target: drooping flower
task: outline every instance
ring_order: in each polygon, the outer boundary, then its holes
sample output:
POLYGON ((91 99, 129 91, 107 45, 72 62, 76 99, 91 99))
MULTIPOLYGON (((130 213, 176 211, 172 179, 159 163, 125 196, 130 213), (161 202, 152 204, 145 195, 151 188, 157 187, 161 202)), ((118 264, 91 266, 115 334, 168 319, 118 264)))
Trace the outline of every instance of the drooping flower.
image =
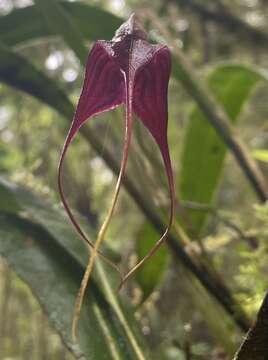
POLYGON ((86 66, 86 72, 83 87, 72 124, 64 145, 59 163, 58 182, 61 199, 71 221, 80 235, 92 249, 91 255, 81 286, 77 299, 73 323, 73 335, 75 335, 77 322, 81 308, 83 296, 94 264, 94 260, 99 250, 100 245, 104 237, 115 207, 122 181, 125 172, 132 133, 133 123, 133 113, 135 113, 149 131, 159 147, 163 160, 168 180, 171 201, 170 210, 170 217, 167 229, 146 257, 139 262, 134 268, 129 271, 121 281, 120 287, 159 247, 163 243, 167 236, 172 224, 174 208, 174 191, 173 176, 167 138, 168 111, 167 104, 167 92, 171 66, 171 57, 169 49, 165 45, 151 44, 147 41, 147 36, 138 23, 136 16, 133 14, 117 31, 111 41, 97 41, 90 52, 86 66), (125 105, 126 110, 125 121, 125 136, 120 171, 111 205, 106 218, 100 230, 95 244, 91 243, 77 222, 65 199, 62 186, 62 166, 66 152, 72 140, 82 125, 90 118, 98 114, 114 109, 121 104, 125 105))

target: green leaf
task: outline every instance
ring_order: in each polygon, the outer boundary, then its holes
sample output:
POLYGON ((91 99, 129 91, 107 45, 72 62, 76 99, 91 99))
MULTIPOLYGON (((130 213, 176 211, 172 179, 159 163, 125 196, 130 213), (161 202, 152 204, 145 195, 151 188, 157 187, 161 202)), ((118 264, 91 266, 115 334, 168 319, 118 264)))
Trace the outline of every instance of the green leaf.
POLYGON ((55 109, 57 111, 71 120, 74 112, 73 106, 64 93, 55 83, 53 80, 51 80, 23 57, 17 54, 4 45, 0 43, 0 81, 5 83, 29 94, 55 109))
MULTIPOLYGON (((168 258, 168 252, 166 247, 162 246, 155 255, 138 270, 136 274, 136 280, 143 292, 142 302, 152 293, 152 292, 158 284, 167 266, 168 258)), ((136 249, 139 261, 150 251, 150 250, 159 238, 159 234, 149 223, 145 223, 140 230, 137 236, 136 243, 136 249)))
MULTIPOLYGON (((60 334, 65 344, 78 359, 83 352, 86 359, 138 359, 143 360, 149 357, 143 353, 144 344, 143 337, 139 332, 132 316, 120 305, 118 301, 104 296, 93 279, 90 283, 79 324, 79 345, 73 345, 71 339, 71 325, 74 303, 87 259, 88 252, 83 244, 76 234, 70 227, 65 216, 51 205, 27 190, 1 180, 1 186, 11 189, 13 195, 23 211, 23 218, 16 213, 6 213, 0 212, 0 254, 5 257, 14 270, 27 282, 47 314, 51 322, 60 334), (126 334, 124 322, 127 323, 129 333, 126 334), (117 316, 119 310, 121 318, 117 316), (116 307, 113 302, 116 301, 116 307)), ((104 267, 98 262, 97 270, 99 274, 93 278, 101 281, 101 287, 106 292, 107 284, 110 280, 104 267), (104 275, 105 281, 101 279, 104 275)), ((87 231, 93 238, 95 234, 93 230, 87 227, 87 231)))
MULTIPOLYGON (((42 229, 35 226, 28 221, 19 218, 13 215, 0 215, 0 252, 1 256, 5 257, 9 264, 24 281, 27 282, 48 316, 55 329, 60 333, 65 344, 77 358, 80 358, 82 351, 78 346, 73 346, 70 338, 71 326, 71 316, 79 281, 81 277, 83 268, 66 252, 57 246, 55 241, 42 229)), ((96 309, 102 314, 105 313, 105 307, 101 308, 97 305, 96 298, 96 291, 91 287, 90 296, 87 296, 82 317, 79 325, 81 337, 81 347, 87 357, 91 356, 102 359, 110 359, 104 332, 101 331, 100 323, 96 317, 96 309), (90 323, 95 326, 89 326, 90 323)))
MULTIPOLYGON (((198 108, 195 106, 191 113, 185 135, 181 163, 180 191, 182 200, 204 204, 210 204, 213 200, 215 192, 218 186, 222 171, 224 160, 226 153, 226 146, 198 108)), ((238 116, 251 91, 258 82, 264 78, 259 72, 240 65, 222 65, 211 71, 208 77, 208 84, 210 89, 222 106, 234 124, 237 123, 238 116)), ((204 225, 207 218, 207 213, 196 210, 188 210, 192 236, 198 236, 204 225)))
POLYGON ((258 160, 263 162, 268 163, 268 150, 262 149, 255 149, 257 150, 253 150, 252 153, 253 157, 258 160))
MULTIPOLYGON (((7 45, 13 46, 44 37, 58 34, 54 26, 50 30, 48 27, 46 22, 42 21, 36 6, 29 6, 24 8, 14 10, 10 14, 0 17, 0 40, 7 45)), ((122 19, 99 8, 78 2, 60 2, 61 7, 65 10, 68 15, 71 15, 74 25, 85 39, 89 40, 106 39, 110 39, 115 30, 121 25, 122 19)))
POLYGON ((1 198, 0 205, 0 211, 11 212, 17 212, 22 209, 21 208, 14 195, 12 191, 12 189, 8 183, 0 179, 0 200, 1 198))
POLYGON ((47 28, 51 30, 57 34, 61 35, 63 39, 66 43, 75 53, 80 60, 82 64, 85 64, 87 57, 88 52, 83 43, 83 38, 78 28, 72 18, 72 15, 65 10, 61 3, 57 1, 53 0, 45 0, 47 1, 39 0, 35 0, 36 5, 41 14, 46 22, 47 28))

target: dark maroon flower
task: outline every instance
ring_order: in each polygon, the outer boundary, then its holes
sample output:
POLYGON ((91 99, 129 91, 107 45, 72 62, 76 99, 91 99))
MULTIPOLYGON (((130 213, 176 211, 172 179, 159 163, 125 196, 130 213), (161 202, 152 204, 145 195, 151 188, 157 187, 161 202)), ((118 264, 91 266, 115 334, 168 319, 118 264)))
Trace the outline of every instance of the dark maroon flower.
POLYGON ((120 287, 129 276, 146 260, 153 254, 164 241, 172 225, 174 206, 174 189, 172 169, 170 159, 167 138, 168 111, 167 106, 167 91, 171 67, 171 57, 169 49, 165 46, 157 44, 153 45, 148 42, 146 33, 140 28, 134 13, 117 31, 112 41, 97 41, 90 52, 87 63, 84 84, 75 115, 61 154, 58 177, 59 189, 63 204, 73 224, 81 236, 92 248, 92 254, 82 284, 78 297, 74 319, 74 333, 84 293, 94 262, 95 258, 113 213, 126 167, 133 126, 133 113, 136 113, 139 118, 152 135, 158 145, 162 155, 168 179, 171 200, 169 224, 165 232, 147 256, 136 265, 121 281, 120 287), (65 199, 62 188, 62 167, 64 158, 69 145, 81 126, 90 118, 98 114, 115 108, 123 103, 126 107, 125 128, 125 139, 120 171, 110 210, 101 228, 95 244, 91 243, 76 221, 65 199))

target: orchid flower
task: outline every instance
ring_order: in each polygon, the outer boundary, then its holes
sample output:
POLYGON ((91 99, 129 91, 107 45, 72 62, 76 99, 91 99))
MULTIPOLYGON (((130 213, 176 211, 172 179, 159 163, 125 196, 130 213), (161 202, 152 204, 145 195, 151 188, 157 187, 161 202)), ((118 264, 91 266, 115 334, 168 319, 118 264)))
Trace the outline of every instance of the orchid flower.
MULTIPOLYGON (((154 139, 160 149, 167 176, 171 201, 169 223, 164 233, 148 254, 131 269, 121 280, 120 286, 147 260, 151 257, 166 239, 172 225, 175 199, 174 183, 167 138, 168 109, 167 104, 167 92, 171 66, 171 57, 169 49, 163 45, 149 43, 146 34, 139 25, 136 17, 133 13, 128 20, 122 24, 111 41, 98 40, 90 52, 87 60, 84 84, 73 120, 62 151, 59 164, 58 179, 59 192, 64 206, 71 221, 80 235, 92 250, 77 298, 73 320, 72 332, 75 338, 77 324, 85 291, 97 254, 104 256, 100 253, 99 249, 113 214, 126 168, 132 134, 133 122, 133 112, 137 115, 154 139), (82 125, 90 118, 106 111, 111 110, 124 103, 126 109, 125 116, 125 134, 123 152, 120 170, 110 208, 94 244, 90 241, 77 222, 64 196, 62 182, 62 171, 63 163, 68 147, 82 125)), ((118 270, 108 259, 105 260, 118 270)))

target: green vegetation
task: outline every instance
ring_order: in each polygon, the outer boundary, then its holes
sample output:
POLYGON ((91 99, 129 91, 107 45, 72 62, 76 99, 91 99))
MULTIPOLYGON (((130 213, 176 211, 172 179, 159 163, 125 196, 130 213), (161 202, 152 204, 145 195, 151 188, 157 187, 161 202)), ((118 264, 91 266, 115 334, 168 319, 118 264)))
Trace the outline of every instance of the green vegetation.
MULTIPOLYGON (((267 18, 268 6, 264 0, 208 0, 134 1, 75 1, 37 0, 33 2, 20 0, 7 0, 0 4, 0 297, 0 359, 66 360, 73 359, 114 360, 137 359, 182 360, 233 359, 253 321, 259 319, 236 356, 236 360, 265 360, 267 355, 266 299, 268 264, 267 250, 268 230, 268 151, 268 86, 267 51, 268 37, 267 18), (173 58, 172 74, 169 89, 169 142, 176 183, 177 206, 174 226, 166 245, 129 280, 119 294, 116 290, 119 282, 118 274, 99 259, 95 266, 78 326, 79 342, 74 345, 71 339, 71 323, 75 299, 87 260, 88 250, 69 223, 59 200, 56 180, 59 155, 73 115, 83 81, 84 65, 88 51, 97 39, 111 39, 115 31, 131 12, 136 12, 153 41, 165 43, 171 47, 173 58)), ((102 252, 125 272, 147 253, 166 227, 169 205, 168 189, 160 154, 152 139, 139 121, 135 121, 134 135, 124 185, 102 252)), ((120 166, 124 129, 124 108, 119 108, 95 118, 83 127, 70 148, 64 168, 66 196, 88 236, 93 242, 108 209, 120 166)))

